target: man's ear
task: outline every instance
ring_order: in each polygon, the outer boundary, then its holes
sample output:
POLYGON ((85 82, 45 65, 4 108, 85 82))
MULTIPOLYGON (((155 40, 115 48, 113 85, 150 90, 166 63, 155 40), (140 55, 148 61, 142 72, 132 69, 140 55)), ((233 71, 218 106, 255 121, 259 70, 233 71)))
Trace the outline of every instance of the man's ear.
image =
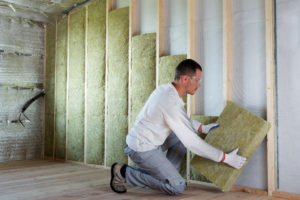
POLYGON ((186 81, 188 79, 187 75, 182 75, 183 80, 186 81))

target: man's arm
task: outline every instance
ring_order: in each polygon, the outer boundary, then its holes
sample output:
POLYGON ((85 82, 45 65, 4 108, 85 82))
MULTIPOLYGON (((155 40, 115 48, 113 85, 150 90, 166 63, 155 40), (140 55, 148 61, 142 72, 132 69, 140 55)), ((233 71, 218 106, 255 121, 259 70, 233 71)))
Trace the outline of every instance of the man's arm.
POLYGON ((212 160, 216 162, 220 162, 222 161, 233 167, 238 169, 243 166, 246 160, 244 157, 237 155, 237 151, 234 151, 229 154, 225 154, 225 153, 209 144, 196 135, 191 121, 184 110, 177 106, 173 106, 168 108, 163 112, 166 122, 169 126, 186 148, 190 150, 194 153, 202 157, 212 160))

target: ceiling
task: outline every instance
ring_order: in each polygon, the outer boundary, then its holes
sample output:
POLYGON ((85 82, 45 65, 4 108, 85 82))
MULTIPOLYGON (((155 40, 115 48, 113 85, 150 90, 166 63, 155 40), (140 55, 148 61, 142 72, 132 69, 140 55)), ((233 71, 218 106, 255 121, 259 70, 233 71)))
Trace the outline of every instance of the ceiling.
POLYGON ((38 22, 42 22, 45 23, 53 21, 58 17, 64 14, 62 12, 67 12, 73 8, 77 6, 87 2, 89 0, 31 0, 0 0, 0 16, 18 17, 38 22))

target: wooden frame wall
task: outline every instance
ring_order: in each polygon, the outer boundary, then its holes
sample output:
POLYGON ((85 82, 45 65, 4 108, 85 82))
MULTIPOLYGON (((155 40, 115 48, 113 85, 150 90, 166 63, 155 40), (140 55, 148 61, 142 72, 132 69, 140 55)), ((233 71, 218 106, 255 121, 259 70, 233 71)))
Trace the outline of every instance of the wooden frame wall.
MULTIPOLYGON (((239 190, 256 194, 273 196, 294 199, 299 199, 299 195, 276 191, 277 187, 277 181, 276 154, 277 150, 276 143, 276 106, 275 65, 275 60, 274 56, 275 52, 274 43, 275 38, 274 33, 274 0, 265 0, 265 17, 266 59, 266 73, 267 111, 267 120, 271 123, 272 127, 267 136, 268 141, 267 145, 268 155, 268 187, 267 191, 238 186, 234 186, 232 190, 239 190)), ((223 93, 224 107, 227 100, 232 100, 232 29, 232 0, 223 0, 223 93)), ((159 63, 159 59, 164 53, 164 0, 157 0, 157 23, 156 58, 156 88, 158 85, 159 63)), ((195 59, 195 0, 188 0, 188 18, 187 22, 188 26, 188 58, 195 59)), ((129 57, 129 74, 131 73, 131 39, 136 33, 136 9, 137 0, 130 0, 129 57)), ((69 47, 70 15, 68 15, 68 24, 67 69, 67 94, 68 94, 69 82, 69 47)), ((65 161, 89 166, 102 168, 102 166, 91 164, 82 163, 74 161, 70 161, 67 159, 68 151, 67 145, 68 133, 68 123, 66 123, 66 151, 65 161)), ((107 0, 106 25, 108 28, 108 13, 115 8, 115 0, 107 0)), ((195 114, 195 106, 193 97, 188 97, 188 114, 195 114)), ((105 88, 107 88, 107 69, 108 59, 107 55, 108 43, 108 29, 106 28, 106 63, 105 88)), ((189 162, 190 158, 188 152, 187 163, 187 182, 198 183, 202 182, 190 180, 189 162)), ((68 118, 68 95, 66 97, 66 121, 68 118)), ((104 169, 106 165, 106 151, 104 151, 104 169)), ((44 41, 46 42, 46 33, 47 27, 45 27, 44 41)), ((107 103, 105 99, 105 114, 107 111, 107 103)), ((104 149, 106 146, 106 131, 105 134, 105 144, 104 149)), ((85 5, 87 13, 88 11, 87 4, 85 5)), ((44 72, 46 67, 44 59, 44 72)), ((46 56, 46 50, 44 50, 44 55, 46 56)), ((85 51, 87 55, 87 45, 85 51)), ((43 138, 45 133, 43 128, 43 138)), ((131 81, 129 76, 129 85, 131 81)), ((44 148, 42 157, 44 157, 44 148)), ((129 125, 130 119, 129 117, 128 123, 129 125)), ((45 110, 45 104, 43 109, 45 110)))

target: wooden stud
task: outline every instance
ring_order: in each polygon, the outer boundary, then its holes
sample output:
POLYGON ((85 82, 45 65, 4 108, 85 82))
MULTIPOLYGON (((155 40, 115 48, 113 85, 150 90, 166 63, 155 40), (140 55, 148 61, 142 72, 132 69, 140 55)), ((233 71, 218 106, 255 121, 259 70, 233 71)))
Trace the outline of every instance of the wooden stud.
POLYGON ((130 129, 131 113, 131 99, 130 101, 131 93, 131 80, 132 62, 132 38, 135 34, 136 36, 136 18, 137 0, 130 0, 129 15, 129 50, 128 48, 129 56, 128 54, 129 60, 129 73, 128 92, 128 133, 130 129))
MULTIPOLYGON (((113 10, 113 9, 115 5, 113 0, 107 0, 106 3, 106 59, 105 76, 105 117, 106 115, 107 117, 107 92, 106 92, 108 87, 107 83, 108 75, 108 40, 108 16, 110 11, 113 10)), ((104 126, 105 131, 104 140, 105 138, 104 145, 104 166, 106 166, 106 149, 107 139, 106 124, 106 116, 105 118, 104 121, 105 121, 104 126)))
POLYGON ((70 72, 69 67, 69 50, 70 34, 70 15, 68 15, 68 25, 67 42, 67 79, 66 96, 66 139, 65 150, 66 148, 65 153, 65 160, 68 160, 68 103, 69 99, 68 101, 69 85, 69 70, 70 72))
POLYGON ((163 56, 164 52, 164 0, 157 0, 157 30, 156 49, 156 87, 158 87, 159 81, 159 60, 160 56, 163 56))
POLYGON ((86 157, 87 149, 86 151, 87 145, 87 125, 86 127, 87 121, 87 111, 86 113, 87 107, 87 81, 88 65, 87 54, 88 54, 87 50, 88 46, 88 7, 86 4, 85 9, 86 9, 85 18, 85 100, 84 107, 85 105, 84 114, 84 161, 85 165, 87 163, 86 159, 87 155, 86 157))
POLYGON ((224 108, 225 106, 227 101, 232 100, 232 0, 223 0, 223 94, 224 108))
POLYGON ((271 127, 267 135, 267 159, 268 181, 268 195, 271 196, 276 189, 277 185, 277 181, 276 152, 277 147, 276 146, 276 96, 275 73, 275 60, 274 55, 275 51, 274 42, 274 0, 265 0, 265 30, 266 36, 265 34, 266 40, 266 81, 267 103, 267 121, 271 123, 271 127))
MULTIPOLYGON (((188 45, 187 57, 193 59, 195 59, 195 0, 188 0, 187 3, 187 9, 188 17, 187 21, 188 33, 188 42, 187 47, 188 45)), ((195 114, 195 96, 193 95, 187 95, 187 113, 189 117, 193 114, 195 114)), ((186 154, 187 158, 186 168, 187 180, 188 182, 190 179, 190 152, 188 149, 186 154)))
MULTIPOLYGON (((129 73, 128 92, 128 132, 130 131, 131 113, 131 98, 130 100, 131 94, 131 80, 132 62, 132 38, 135 34, 136 36, 136 14, 137 4, 137 0, 130 0, 129 13, 129 53, 129 73)), ((128 163, 130 163, 130 159, 128 156, 128 163)))
MULTIPOLYGON (((187 57, 193 59, 195 59, 195 0, 188 0, 188 12, 187 10, 188 16, 188 21, 187 25, 188 25, 188 45, 187 57)), ((188 95, 188 99, 187 104, 188 102, 187 110, 188 116, 195 114, 195 96, 193 95, 188 95)))
POLYGON ((57 45, 57 41, 58 35, 57 26, 58 22, 56 19, 55 24, 56 29, 55 27, 56 34, 55 37, 55 53, 54 57, 55 61, 54 80, 54 106, 53 110, 54 116, 54 125, 53 123, 54 128, 53 131, 54 129, 53 142, 53 159, 55 159, 56 147, 56 75, 57 61, 56 57, 57 45))
MULTIPOLYGON (((47 26, 48 25, 44 26, 44 49, 43 66, 43 84, 44 92, 46 89, 46 53, 47 55, 46 46, 47 45, 46 42, 47 26)), ((41 158, 44 159, 45 159, 45 141, 44 143, 45 139, 45 109, 46 111, 45 106, 45 98, 43 98, 43 113, 44 113, 43 117, 43 121, 42 136, 42 147, 41 158)))

